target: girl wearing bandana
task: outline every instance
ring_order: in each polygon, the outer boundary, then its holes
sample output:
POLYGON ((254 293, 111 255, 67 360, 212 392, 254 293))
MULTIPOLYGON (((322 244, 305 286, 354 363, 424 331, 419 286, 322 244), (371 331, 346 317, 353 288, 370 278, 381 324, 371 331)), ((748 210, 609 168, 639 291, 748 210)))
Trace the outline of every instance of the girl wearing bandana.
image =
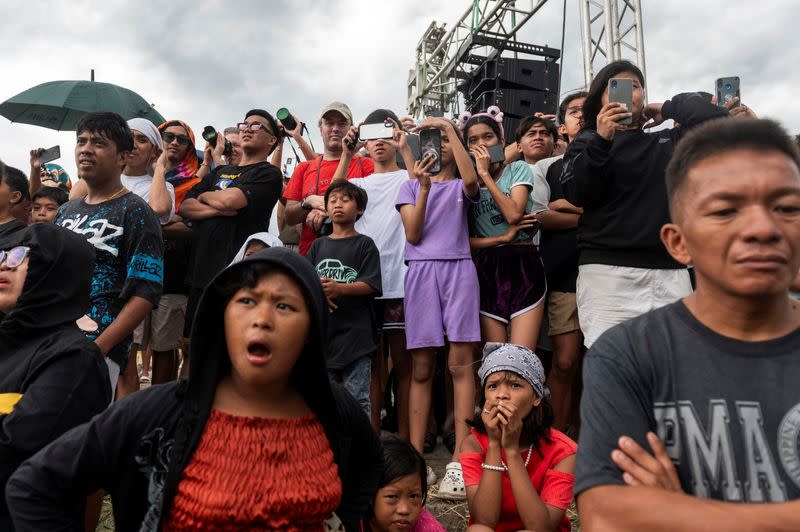
POLYGON ((462 448, 461 461, 470 513, 470 532, 494 530, 499 532, 523 530, 556 531, 562 532, 571 530, 571 524, 565 514, 572 500, 576 443, 551 426, 554 419, 549 400, 549 390, 544 386, 545 374, 541 362, 531 350, 515 344, 487 343, 483 353, 483 361, 478 373, 481 383, 478 404, 480 411, 469 423, 472 429, 462 448))

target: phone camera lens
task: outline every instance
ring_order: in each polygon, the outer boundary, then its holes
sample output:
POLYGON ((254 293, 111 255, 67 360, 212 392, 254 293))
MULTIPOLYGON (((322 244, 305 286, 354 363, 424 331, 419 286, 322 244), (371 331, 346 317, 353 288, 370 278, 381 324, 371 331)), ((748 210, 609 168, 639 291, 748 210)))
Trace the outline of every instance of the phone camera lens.
POLYGON ((617 86, 617 81, 613 80, 611 84, 612 88, 616 88, 617 86))
POLYGON ((726 83, 724 87, 726 91, 728 91, 732 90, 732 85, 728 83, 727 85, 726 83))

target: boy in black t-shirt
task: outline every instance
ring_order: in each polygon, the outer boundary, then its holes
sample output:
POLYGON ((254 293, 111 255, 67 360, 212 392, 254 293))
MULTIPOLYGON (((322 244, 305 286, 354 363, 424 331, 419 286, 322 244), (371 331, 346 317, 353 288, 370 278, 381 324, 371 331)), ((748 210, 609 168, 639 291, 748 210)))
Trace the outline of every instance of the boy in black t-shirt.
POLYGON ((87 184, 88 192, 85 198, 69 201, 62 206, 54 219, 55 223, 83 236, 94 247, 96 258, 91 288, 91 310, 77 323, 97 345, 108 363, 112 389, 116 388, 118 398, 138 390, 138 376, 135 370, 126 369, 133 331, 158 302, 163 285, 163 247, 159 220, 146 202, 126 189, 121 182, 121 173, 134 144, 132 134, 125 120, 116 113, 88 113, 78 124, 75 155, 79 178, 87 184))
POLYGON ((315 240, 306 256, 319 273, 331 312, 328 333, 328 370, 332 380, 342 382, 345 387, 360 403, 369 418, 370 414, 371 359, 377 350, 376 337, 376 325, 372 308, 372 299, 382 295, 380 260, 379 252, 372 239, 355 231, 354 226, 356 219, 365 211, 368 196, 364 190, 346 181, 337 181, 328 188, 324 197, 327 214, 332 222, 333 230, 330 236, 322 237, 315 240))
POLYGON ((15 208, 22 204, 29 199, 28 182, 24 175, 19 171, 7 166, 0 162, 0 238, 10 235, 27 227, 25 223, 19 220, 15 216, 15 208))
POLYGON ((681 140, 665 173, 672 222, 661 227, 661 240, 672 258, 682 264, 693 263, 696 272, 697 290, 684 299, 615 326, 600 336, 587 354, 583 369, 584 393, 581 408, 582 427, 574 488, 584 530, 737 530, 800 531, 800 317, 800 306, 789 296, 789 288, 800 267, 800 153, 791 138, 774 121, 727 118, 700 125, 681 140))

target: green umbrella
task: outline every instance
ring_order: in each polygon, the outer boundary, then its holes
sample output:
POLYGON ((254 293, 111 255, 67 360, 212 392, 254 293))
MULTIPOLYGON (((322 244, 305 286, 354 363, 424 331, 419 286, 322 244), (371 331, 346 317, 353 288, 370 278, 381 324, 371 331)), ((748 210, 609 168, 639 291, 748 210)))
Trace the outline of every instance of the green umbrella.
POLYGON ((133 91, 113 84, 92 81, 66 80, 43 83, 20 93, 0 104, 0 114, 13 122, 30 124, 57 130, 74 130, 82 116, 89 112, 108 111, 117 113, 127 120, 137 117, 148 119, 157 126, 166 120, 146 101, 133 91))

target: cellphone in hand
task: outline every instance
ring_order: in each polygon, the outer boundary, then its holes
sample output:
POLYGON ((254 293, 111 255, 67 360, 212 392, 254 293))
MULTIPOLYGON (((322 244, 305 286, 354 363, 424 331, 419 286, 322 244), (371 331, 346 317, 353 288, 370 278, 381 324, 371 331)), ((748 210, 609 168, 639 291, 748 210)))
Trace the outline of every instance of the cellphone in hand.
POLYGON ((53 161, 60 158, 60 147, 61 146, 57 145, 43 151, 37 158, 37 162, 43 164, 53 161))
POLYGON ((432 175, 441 171, 441 133, 439 129, 433 128, 426 128, 419 131, 421 151, 421 156, 423 159, 426 155, 431 154, 435 157, 435 162, 427 169, 432 175))
MULTIPOLYGON (((628 112, 632 112, 633 106, 633 81, 628 78, 611 78, 608 83, 608 96, 609 102, 615 102, 624 103, 627 107, 628 112)), ((628 125, 632 124, 632 117, 628 117, 628 118, 618 121, 619 124, 624 125, 628 125)))
POLYGON ((384 123, 362 124, 359 128, 358 136, 359 140, 365 141, 383 139, 392 139, 394 132, 394 128, 391 122, 386 122, 384 123))
MULTIPOLYGON (((490 158, 489 164, 501 163, 505 161, 505 147, 501 144, 495 144, 487 148, 490 158)), ((477 164, 474 155, 471 153, 468 153, 474 167, 477 164)))
MULTIPOLYGON (((736 96, 741 99, 740 92, 740 78, 736 76, 732 77, 724 77, 716 80, 716 93, 718 106, 723 106, 736 96)), ((740 101, 737 101, 732 108, 736 108, 740 105, 740 101)))

